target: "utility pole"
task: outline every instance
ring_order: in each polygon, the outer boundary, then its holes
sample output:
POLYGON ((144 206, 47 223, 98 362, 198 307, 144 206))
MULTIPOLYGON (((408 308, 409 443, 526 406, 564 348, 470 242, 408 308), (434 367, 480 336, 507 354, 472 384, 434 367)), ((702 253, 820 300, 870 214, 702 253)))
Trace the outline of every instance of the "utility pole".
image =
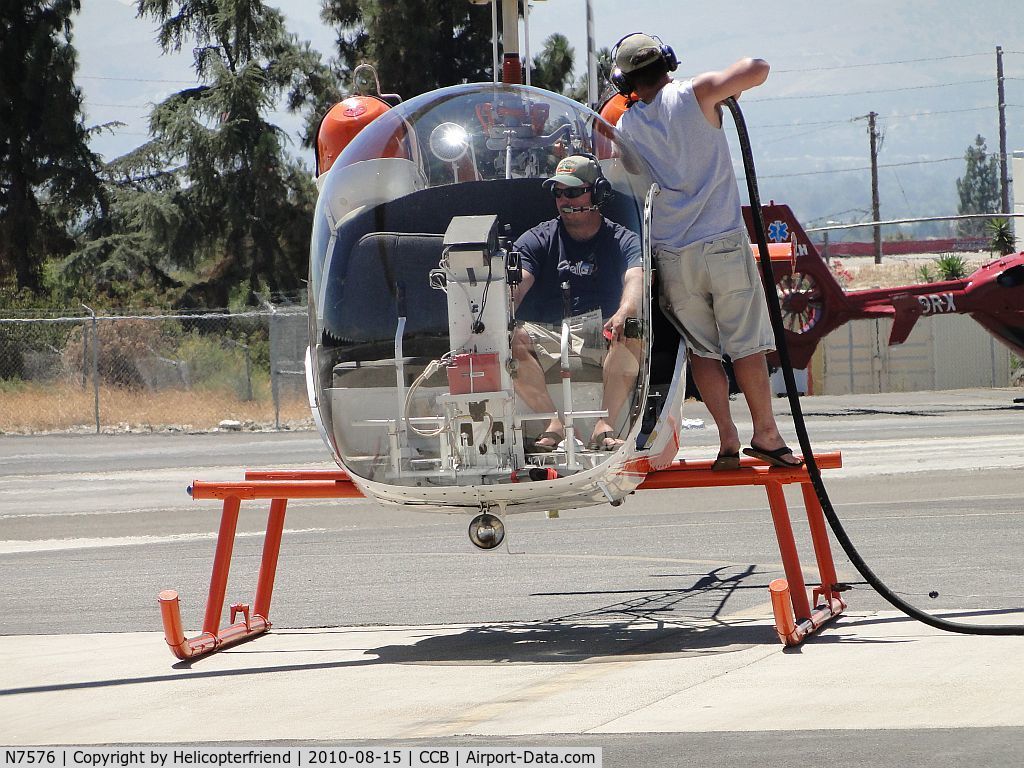
MULTIPOLYGON (((877 156, 878 152, 878 134, 876 130, 876 123, 877 113, 873 111, 868 114, 868 128, 870 139, 871 165, 872 209, 872 220, 876 222, 880 221, 880 210, 879 201, 877 156)), ((874 264, 882 264, 881 230, 880 225, 876 223, 873 227, 874 251, 874 264)))
POLYGON ((1002 214, 1006 215, 1010 213, 1008 182, 1008 160, 1006 138, 1005 102, 1002 46, 996 46, 998 105, 999 123, 1000 171, 1001 205, 1002 214))
POLYGON ((587 63, 588 81, 588 105, 592 109, 598 109, 598 91, 597 60, 594 39, 594 18, 591 0, 586 0, 587 63))

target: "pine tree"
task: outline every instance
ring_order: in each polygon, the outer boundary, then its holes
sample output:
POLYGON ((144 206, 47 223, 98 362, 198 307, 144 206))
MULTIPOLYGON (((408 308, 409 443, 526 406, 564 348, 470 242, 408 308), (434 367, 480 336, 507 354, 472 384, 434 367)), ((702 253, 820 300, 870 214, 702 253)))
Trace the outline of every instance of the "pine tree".
POLYGON ((383 91, 399 93, 405 99, 441 87, 467 82, 490 81, 492 76, 491 15, 487 7, 473 5, 463 0, 323 0, 322 19, 338 28, 338 62, 344 78, 360 63, 372 63, 377 70, 383 91))
MULTIPOLYGON (((295 106, 312 87, 312 81, 329 82, 330 77, 317 54, 286 31, 281 13, 258 0, 138 0, 138 14, 159 22, 159 43, 165 52, 178 51, 191 39, 199 85, 174 94, 155 107, 149 120, 154 142, 149 155, 174 167, 175 184, 158 197, 150 196, 138 213, 164 248, 164 261, 171 267, 198 269, 202 278, 188 287, 182 305, 220 307, 233 303, 253 303, 260 293, 296 290, 304 277, 315 191, 309 174, 285 153, 285 133, 265 117, 283 95, 295 106)), ((149 166, 151 176, 165 169, 149 166)))
MULTIPOLYGON (((959 200, 958 213, 963 214, 991 213, 999 210, 1000 201, 998 161, 996 157, 987 155, 986 140, 980 134, 975 137, 974 145, 967 148, 965 155, 966 166, 963 178, 957 178, 956 184, 959 200)), ((985 235, 985 222, 982 218, 959 221, 958 231, 961 236, 975 237, 985 235)))
POLYGON ((13 271, 15 287, 38 293, 43 287, 43 264, 48 258, 61 256, 71 251, 74 243, 67 226, 86 213, 103 207, 105 202, 98 178, 99 160, 88 148, 88 134, 82 119, 82 95, 73 80, 78 58, 72 43, 72 17, 80 8, 80 0, 8 0, 0 5, 0 277, 13 271))

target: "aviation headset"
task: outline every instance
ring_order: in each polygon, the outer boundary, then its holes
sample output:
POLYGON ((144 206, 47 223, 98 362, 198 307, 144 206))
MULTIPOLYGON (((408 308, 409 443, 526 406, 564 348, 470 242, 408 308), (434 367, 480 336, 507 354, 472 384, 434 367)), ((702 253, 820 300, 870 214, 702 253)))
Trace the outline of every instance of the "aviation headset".
MULTIPOLYGON (((615 65, 608 79, 621 95, 628 97, 634 89, 629 74, 622 72, 619 67, 615 65)), ((674 71, 678 68, 679 61, 671 46, 665 45, 657 35, 648 35, 659 43, 659 50, 660 58, 669 72, 674 71)), ((624 41, 637 34, 646 34, 633 32, 626 35, 619 39, 614 46, 611 53, 612 63, 616 60, 619 48, 624 41)))
POLYGON ((594 183, 591 198, 594 205, 600 206, 610 198, 613 192, 612 186, 608 179, 604 176, 600 163, 596 156, 590 153, 580 153, 581 155, 590 159, 596 163, 599 170, 599 175, 594 183))
POLYGON ((599 160, 594 154, 582 151, 573 151, 572 154, 587 158, 594 162, 597 165, 599 174, 592 186, 591 201, 593 206, 600 206, 609 199, 614 191, 611 184, 604 175, 599 160))

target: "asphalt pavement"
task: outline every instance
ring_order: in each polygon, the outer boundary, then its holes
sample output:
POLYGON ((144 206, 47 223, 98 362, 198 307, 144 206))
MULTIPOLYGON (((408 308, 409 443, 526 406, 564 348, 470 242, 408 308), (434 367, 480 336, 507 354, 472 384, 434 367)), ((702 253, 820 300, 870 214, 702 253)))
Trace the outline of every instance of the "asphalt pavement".
MULTIPOLYGON (((120 744, 245 744, 602 746, 605 765, 794 765, 824 759, 847 765, 1019 765, 1024 763, 1024 640, 1020 635, 990 636, 942 632, 902 616, 865 586, 849 559, 833 543, 840 580, 850 582, 849 610, 796 648, 783 648, 773 630, 766 585, 782 571, 763 492, 752 488, 642 492, 622 505, 564 512, 555 520, 526 515, 509 517, 510 543, 499 552, 476 553, 466 540, 464 518, 385 508, 364 500, 291 502, 268 634, 198 660, 177 663, 162 640, 155 596, 164 587, 179 589, 189 637, 201 618, 220 505, 189 500, 183 488, 194 479, 241 479, 241 467, 330 467, 320 439, 314 433, 0 437, 0 745, 120 744)), ((804 398, 809 429, 816 451, 842 450, 845 465, 824 478, 839 515, 869 562, 904 598, 927 611, 964 624, 1024 626, 1024 603, 1016 586, 1024 567, 1020 389, 804 398)), ((267 508, 251 501, 243 508, 228 599, 251 599, 267 508)), ((716 447, 715 431, 708 425, 684 433, 683 456, 708 459, 716 447)), ((798 532, 809 582, 814 570, 805 535, 798 532)), ((684 417, 706 420, 701 404, 687 403, 684 417)), ((789 499, 795 524, 801 508, 796 494, 789 499)))

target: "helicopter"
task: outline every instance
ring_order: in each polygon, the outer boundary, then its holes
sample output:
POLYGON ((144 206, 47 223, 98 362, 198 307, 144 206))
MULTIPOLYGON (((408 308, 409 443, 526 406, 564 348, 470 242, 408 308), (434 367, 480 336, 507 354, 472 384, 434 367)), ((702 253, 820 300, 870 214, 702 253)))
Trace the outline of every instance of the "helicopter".
MULTIPOLYGON (((791 361, 795 368, 806 368, 821 339, 847 322, 858 319, 890 318, 893 322, 888 343, 893 345, 905 342, 920 318, 956 314, 968 314, 996 339, 1018 356, 1024 356, 1024 252, 1000 256, 985 263, 963 279, 853 291, 844 291, 789 206, 771 202, 761 208, 771 242, 791 242, 795 259, 776 270, 776 283, 791 361)), ((744 215, 748 228, 753 227, 750 207, 744 207, 744 215)))
MULTIPOLYGON (((332 107, 320 125, 316 146, 317 198, 310 245, 309 342, 305 361, 307 392, 315 424, 340 470, 247 470, 244 482, 193 482, 191 497, 224 501, 202 633, 188 640, 183 633, 178 592, 165 589, 158 597, 167 645, 178 660, 202 656, 266 632, 288 499, 362 497, 423 511, 476 514, 469 526, 469 540, 480 550, 494 550, 505 538, 501 515, 620 504, 637 489, 686 488, 733 485, 761 486, 766 492, 786 577, 768 585, 778 636, 787 645, 797 644, 846 609, 831 552, 823 507, 807 467, 783 468, 745 457, 737 470, 714 472, 709 461, 678 459, 687 374, 686 346, 658 306, 650 233, 658 187, 632 145, 615 131, 615 99, 599 112, 559 94, 520 84, 515 4, 502 4, 505 50, 501 82, 485 83, 454 85, 404 100, 382 92, 372 67, 362 64, 354 73, 355 93, 332 107), (602 371, 613 342, 604 335, 600 312, 572 304, 564 287, 561 318, 533 318, 515 298, 525 270, 515 241, 537 224, 554 219, 562 204, 545 185, 565 157, 583 155, 599 167, 604 187, 600 215, 639 236, 643 279, 634 317, 626 318, 636 350, 636 370, 625 397, 610 406, 602 371), (271 499, 254 603, 231 604, 229 626, 220 627, 237 521, 242 500, 271 499), (548 334, 543 384, 550 411, 526 401, 513 339, 530 322, 548 334), (809 600, 782 486, 800 485, 820 579, 809 600), (538 451, 537 435, 556 417, 565 435, 556 447, 538 451), (612 424, 612 449, 582 442, 598 422, 612 424)), ((769 245, 758 222, 753 234, 766 275, 776 263, 786 338, 810 344, 854 315, 855 300, 847 301, 787 207, 772 204, 763 211, 779 224, 769 245)), ((995 281, 998 306, 987 307, 1004 341, 1019 344, 1023 254, 979 269, 995 281)), ((909 291, 879 298, 869 309, 901 319, 938 310, 928 293, 909 291)), ((980 323, 986 307, 970 303, 971 284, 951 288, 950 306, 969 307, 980 323)), ((841 454, 809 451, 804 457, 819 470, 842 467, 841 454)), ((797 366, 812 350, 793 356, 797 366)))
MULTIPOLYGON (((651 470, 670 464, 679 448, 678 414, 685 388, 686 357, 677 335, 652 326, 650 221, 657 188, 634 150, 592 110, 559 94, 509 82, 446 87, 391 106, 373 92, 344 99, 324 118, 318 144, 318 195, 311 248, 308 383, 313 416, 332 455, 363 493, 383 502, 449 511, 521 512, 621 502, 651 470), (556 412, 534 412, 517 391, 518 366, 512 351, 514 329, 523 322, 543 323, 517 316, 512 290, 522 279, 522 265, 513 244, 528 229, 557 215, 555 201, 543 184, 566 155, 588 155, 597 161, 609 188, 601 215, 641 236, 643 256, 644 290, 637 315, 626 322, 639 342, 638 372, 623 405, 614 413, 605 408, 601 362, 608 353, 599 312, 585 306, 544 328, 556 344, 547 363, 545 385, 556 412), (598 419, 606 419, 622 442, 616 450, 590 449, 583 440, 598 419), (565 438, 555 450, 535 450, 537 432, 556 415, 564 426, 565 438)), ((364 68, 359 75, 372 84, 374 75, 364 68)))

